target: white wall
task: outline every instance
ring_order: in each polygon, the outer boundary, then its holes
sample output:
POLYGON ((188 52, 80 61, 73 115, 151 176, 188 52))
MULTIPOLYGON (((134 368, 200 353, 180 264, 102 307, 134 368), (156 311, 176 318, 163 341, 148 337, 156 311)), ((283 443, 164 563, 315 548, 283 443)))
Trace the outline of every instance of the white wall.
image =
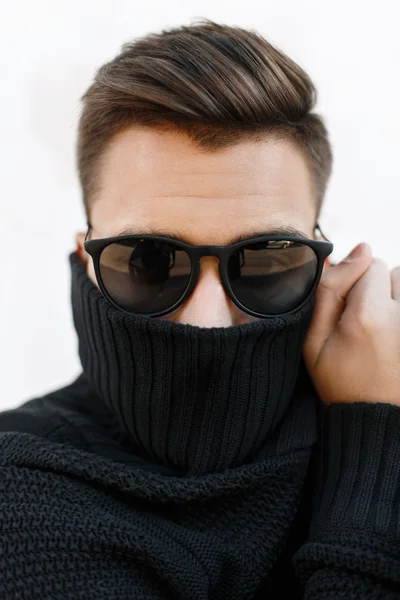
POLYGON ((334 171, 321 220, 322 230, 336 244, 332 259, 338 261, 359 241, 369 241, 375 255, 385 259, 390 269, 400 262, 398 235, 400 174, 399 163, 400 114, 398 101, 400 88, 399 79, 400 40, 398 32, 398 1, 326 0, 190 0, 150 0, 138 2, 121 0, 71 0, 67 2, 43 0, 3 0, 0 10, 0 162, 1 168, 0 221, 0 383, 0 410, 15 406, 32 397, 68 383, 80 372, 69 304, 69 272, 67 256, 74 246, 74 232, 85 227, 74 163, 75 130, 79 111, 79 98, 89 84, 97 67, 117 54, 122 43, 151 31, 190 22, 197 17, 207 17, 220 22, 255 28, 304 67, 314 80, 319 91, 317 110, 324 115, 331 134, 335 155, 334 171))

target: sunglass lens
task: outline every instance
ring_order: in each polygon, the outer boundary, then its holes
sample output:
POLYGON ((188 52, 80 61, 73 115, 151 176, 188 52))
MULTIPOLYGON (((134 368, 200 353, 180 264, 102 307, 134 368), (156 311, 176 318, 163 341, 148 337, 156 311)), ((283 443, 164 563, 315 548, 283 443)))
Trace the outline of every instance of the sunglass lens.
POLYGON ((238 300, 246 307, 258 313, 269 315, 281 314, 292 310, 301 304, 308 294, 313 285, 318 269, 318 261, 317 256, 311 247, 302 243, 285 240, 273 240, 265 242, 250 244, 233 253, 229 259, 228 268, 228 275, 232 289, 238 300))
POLYGON ((173 306, 183 295, 189 283, 191 271, 191 264, 190 259, 186 252, 173 244, 148 238, 140 239, 124 241, 108 245, 101 253, 100 262, 100 272, 103 284, 109 295, 117 305, 129 312, 147 314, 161 312, 173 306))

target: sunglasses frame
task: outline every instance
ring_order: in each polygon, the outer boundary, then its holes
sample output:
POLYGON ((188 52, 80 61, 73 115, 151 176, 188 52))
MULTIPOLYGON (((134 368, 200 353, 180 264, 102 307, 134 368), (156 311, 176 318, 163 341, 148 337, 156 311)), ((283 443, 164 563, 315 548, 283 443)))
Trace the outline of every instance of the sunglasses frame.
MULTIPOLYGON (((161 236, 148 234, 142 235, 126 235, 88 240, 89 226, 84 243, 85 251, 92 257, 97 281, 100 289, 104 296, 118 309, 129 314, 138 314, 151 317, 160 317, 173 312, 189 298, 197 283, 201 268, 200 259, 204 256, 214 256, 219 258, 219 270, 221 281, 228 295, 237 307, 249 315, 260 318, 268 318, 291 314, 300 309, 314 292, 320 280, 325 260, 332 253, 334 246, 330 241, 314 240, 302 237, 275 235, 268 235, 249 238, 233 244, 224 246, 212 245, 193 246, 182 241, 161 236), (143 239, 151 239, 172 244, 186 252, 191 262, 191 271, 188 284, 184 292, 177 302, 165 310, 151 313, 128 311, 119 305, 108 292, 102 280, 100 265, 101 252, 110 244, 143 239), (282 313, 269 314, 259 313, 248 308, 237 299, 230 285, 227 267, 231 254, 242 247, 252 244, 272 240, 290 241, 303 243, 313 249, 317 258, 317 269, 314 281, 308 294, 299 305, 289 311, 282 313)), ((320 229, 318 223, 316 227, 320 229)))

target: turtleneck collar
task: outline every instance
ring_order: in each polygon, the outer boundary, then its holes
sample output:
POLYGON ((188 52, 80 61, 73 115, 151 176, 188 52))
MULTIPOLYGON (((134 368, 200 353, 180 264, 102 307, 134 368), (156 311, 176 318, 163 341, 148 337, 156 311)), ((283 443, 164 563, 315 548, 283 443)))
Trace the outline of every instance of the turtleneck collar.
POLYGON ((290 405, 300 368, 304 338, 311 318, 314 301, 313 296, 302 309, 290 315, 263 319, 247 324, 224 328, 205 328, 122 312, 109 303, 89 278, 77 254, 70 255, 72 281, 71 293, 73 316, 79 343, 79 353, 85 375, 117 419, 132 445, 132 450, 150 462, 169 466, 182 475, 200 475, 217 472, 252 461, 257 457, 274 434, 290 405))

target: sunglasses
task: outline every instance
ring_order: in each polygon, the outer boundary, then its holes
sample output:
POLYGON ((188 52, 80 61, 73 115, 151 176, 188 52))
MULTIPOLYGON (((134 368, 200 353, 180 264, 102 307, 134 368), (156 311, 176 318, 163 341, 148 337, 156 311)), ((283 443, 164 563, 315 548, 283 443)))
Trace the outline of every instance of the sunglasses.
POLYGON ((227 246, 193 246, 182 241, 156 235, 129 235, 87 240, 91 227, 89 223, 84 243, 85 250, 92 257, 97 281, 102 294, 117 308, 126 312, 156 317, 162 316, 174 311, 188 299, 196 285, 200 271, 200 257, 213 255, 219 259, 219 272, 224 289, 236 306, 252 316, 263 318, 292 313, 304 305, 316 288, 320 280, 325 259, 333 252, 333 244, 328 241, 319 241, 300 237, 269 235, 250 238, 227 246))

